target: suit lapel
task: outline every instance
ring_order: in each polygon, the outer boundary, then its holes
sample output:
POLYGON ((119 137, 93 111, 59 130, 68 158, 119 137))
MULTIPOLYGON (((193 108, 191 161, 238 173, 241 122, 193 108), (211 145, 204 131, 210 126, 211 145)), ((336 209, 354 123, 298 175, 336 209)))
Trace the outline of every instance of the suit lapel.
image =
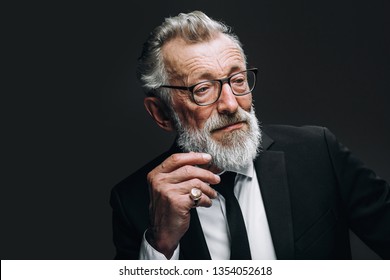
POLYGON ((211 260, 211 258, 207 245, 199 219, 197 212, 194 207, 191 211, 191 217, 190 224, 189 228, 186 233, 183 237, 180 242, 180 259, 207 260, 211 260))
POLYGON ((272 145, 273 140, 264 134, 263 143, 264 150, 255 162, 255 166, 259 179, 259 183, 267 216, 268 221, 277 259, 294 259, 294 242, 292 221, 290 200, 284 155, 284 152, 280 151, 271 151, 267 149, 272 145))

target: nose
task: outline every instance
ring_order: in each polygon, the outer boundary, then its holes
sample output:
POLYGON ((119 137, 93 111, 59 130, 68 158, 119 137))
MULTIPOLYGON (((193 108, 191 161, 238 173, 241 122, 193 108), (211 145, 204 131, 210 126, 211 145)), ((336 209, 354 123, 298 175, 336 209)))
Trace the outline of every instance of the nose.
POLYGON ((221 114, 230 114, 234 113, 238 110, 238 106, 239 106, 235 95, 234 95, 230 86, 227 82, 222 85, 221 95, 218 101, 218 112, 221 114))

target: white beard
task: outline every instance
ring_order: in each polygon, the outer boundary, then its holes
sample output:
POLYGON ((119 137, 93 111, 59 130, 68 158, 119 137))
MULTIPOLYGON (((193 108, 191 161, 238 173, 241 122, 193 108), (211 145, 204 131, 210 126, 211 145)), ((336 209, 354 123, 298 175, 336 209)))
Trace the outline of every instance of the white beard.
POLYGON ((190 127, 186 127, 174 111, 173 116, 178 134, 177 144, 184 152, 201 152, 210 154, 212 157, 212 164, 222 170, 230 170, 245 166, 255 159, 261 147, 261 141, 262 135, 260 127, 254 111, 253 105, 249 113, 240 107, 236 113, 229 115, 225 115, 216 114, 212 116, 206 121, 203 129, 199 129, 190 127), (238 122, 246 122, 247 126, 244 128, 225 133, 222 139, 218 140, 214 140, 210 133, 214 130, 238 122))

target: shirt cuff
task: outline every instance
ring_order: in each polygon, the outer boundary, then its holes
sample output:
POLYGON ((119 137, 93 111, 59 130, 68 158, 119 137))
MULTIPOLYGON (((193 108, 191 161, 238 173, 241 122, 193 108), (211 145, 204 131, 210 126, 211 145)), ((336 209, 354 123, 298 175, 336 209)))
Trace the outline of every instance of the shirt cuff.
MULTIPOLYGON (((142 240, 140 249, 139 260, 168 260, 165 256, 165 255, 161 253, 152 247, 145 238, 146 230, 143 235, 143 239, 142 240)), ((170 260, 179 260, 180 244, 179 244, 175 250, 170 260)))

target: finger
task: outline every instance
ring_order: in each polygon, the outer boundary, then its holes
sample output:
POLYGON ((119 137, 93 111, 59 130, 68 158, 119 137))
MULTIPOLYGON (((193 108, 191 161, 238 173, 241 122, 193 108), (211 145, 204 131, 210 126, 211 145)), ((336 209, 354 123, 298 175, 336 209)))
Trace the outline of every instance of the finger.
POLYGON ((178 183, 192 179, 196 178, 206 183, 214 185, 220 183, 220 176, 217 175, 205 169, 194 166, 188 165, 186 165, 174 171, 169 174, 171 184, 172 183, 178 183))
POLYGON ((201 198, 196 202, 190 197, 189 196, 190 202, 189 200, 189 205, 193 205, 191 206, 192 208, 197 207, 207 207, 207 208, 212 206, 212 200, 207 196, 203 194, 202 194, 201 198))
POLYGON ((198 179, 193 179, 188 181, 180 183, 175 185, 176 190, 182 194, 187 195, 185 194, 190 194, 192 188, 197 188, 201 190, 203 194, 204 195, 208 196, 210 198, 215 198, 217 197, 217 193, 214 189, 204 182, 198 179))
POLYGON ((188 165, 197 165, 206 164, 210 162, 212 157, 208 154, 204 153, 196 153, 192 152, 190 153, 181 153, 173 154, 160 164, 156 169, 157 172, 161 172, 168 173, 173 171, 183 166, 188 165))

